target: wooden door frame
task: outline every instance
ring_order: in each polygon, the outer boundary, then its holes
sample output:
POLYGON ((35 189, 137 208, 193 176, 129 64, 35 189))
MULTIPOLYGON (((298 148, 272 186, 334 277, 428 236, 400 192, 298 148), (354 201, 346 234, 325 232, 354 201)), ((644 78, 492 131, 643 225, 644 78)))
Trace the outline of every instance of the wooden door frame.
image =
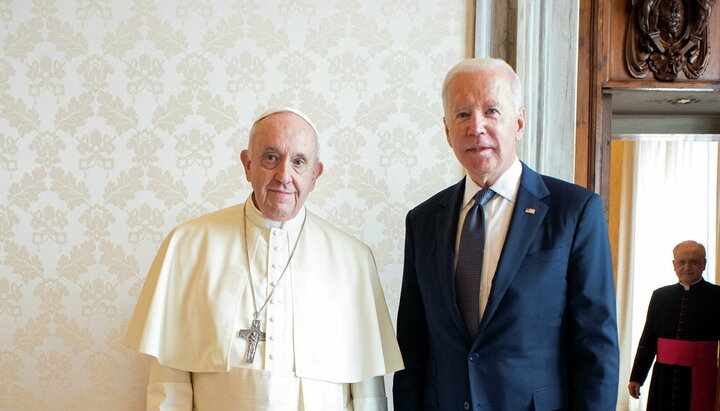
POLYGON ((602 92, 609 79, 609 57, 610 35, 608 27, 611 11, 606 0, 580 0, 578 44, 578 69, 575 162, 575 182, 601 195, 607 211, 607 200, 609 192, 609 176, 612 96, 602 92))

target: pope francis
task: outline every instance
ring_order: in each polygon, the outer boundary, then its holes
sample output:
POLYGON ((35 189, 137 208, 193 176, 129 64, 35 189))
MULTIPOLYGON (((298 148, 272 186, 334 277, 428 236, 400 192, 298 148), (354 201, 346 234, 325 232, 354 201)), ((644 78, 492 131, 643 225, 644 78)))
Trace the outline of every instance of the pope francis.
POLYGON ((399 370, 403 366, 370 248, 305 209, 303 204, 324 169, 318 158, 317 129, 305 115, 294 109, 273 109, 262 114, 251 127, 248 148, 240 153, 246 176, 254 191, 245 203, 190 220, 173 229, 162 244, 148 274, 126 336, 126 345, 154 357, 150 368, 147 395, 147 410, 331 410, 387 410, 383 375, 399 370))

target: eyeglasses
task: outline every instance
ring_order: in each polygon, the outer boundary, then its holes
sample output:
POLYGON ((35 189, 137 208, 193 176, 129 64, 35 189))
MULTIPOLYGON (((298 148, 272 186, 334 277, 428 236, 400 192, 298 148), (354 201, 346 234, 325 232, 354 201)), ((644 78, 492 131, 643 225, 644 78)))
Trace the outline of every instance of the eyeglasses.
POLYGON ((689 260, 681 259, 677 259, 679 260, 673 260, 673 262, 679 266, 683 266, 687 264, 691 266, 695 266, 696 267, 702 265, 704 262, 704 260, 693 259, 689 260))

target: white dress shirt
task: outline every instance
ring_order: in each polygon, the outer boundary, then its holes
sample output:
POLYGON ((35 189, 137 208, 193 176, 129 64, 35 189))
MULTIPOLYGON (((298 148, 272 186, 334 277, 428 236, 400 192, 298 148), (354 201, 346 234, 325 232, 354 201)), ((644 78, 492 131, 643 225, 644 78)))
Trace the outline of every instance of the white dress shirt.
MULTIPOLYGON (((482 318, 488 301, 494 276, 503 247, 517 196, 522 172, 522 165, 517 157, 511 165, 490 188, 497 194, 483 206, 486 231, 479 302, 480 306, 479 316, 482 318)), ((455 265, 457 261, 457 256, 464 219, 468 212, 475 204, 474 196, 482 188, 467 175, 465 181, 465 189, 458 221, 455 248, 455 265)))

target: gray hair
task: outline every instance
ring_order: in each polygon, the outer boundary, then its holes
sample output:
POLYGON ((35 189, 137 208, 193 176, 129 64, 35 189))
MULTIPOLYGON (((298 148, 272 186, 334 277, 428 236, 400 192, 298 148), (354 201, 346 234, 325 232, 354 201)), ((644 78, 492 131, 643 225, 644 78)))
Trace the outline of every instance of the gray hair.
POLYGON ((458 73, 481 72, 487 70, 504 70, 510 77, 511 90, 514 97, 515 106, 518 110, 523 107, 523 90, 521 82, 518 76, 510 65, 502 59, 494 58, 472 58, 461 61, 449 70, 444 80, 442 87, 442 93, 443 109, 447 114, 448 94, 448 88, 451 81, 458 73))
POLYGON ((686 245, 695 245, 699 246, 702 250, 704 258, 705 256, 706 258, 706 251, 704 245, 700 243, 693 240, 688 240, 678 243, 673 249, 673 256, 679 248, 686 245))

